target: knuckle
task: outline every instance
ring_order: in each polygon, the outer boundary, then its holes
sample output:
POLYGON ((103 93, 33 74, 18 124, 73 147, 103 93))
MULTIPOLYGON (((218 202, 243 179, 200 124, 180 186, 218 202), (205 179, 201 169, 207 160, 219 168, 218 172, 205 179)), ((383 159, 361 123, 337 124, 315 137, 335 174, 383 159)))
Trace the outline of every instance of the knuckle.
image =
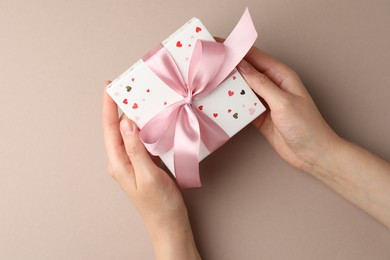
POLYGON ((137 155, 137 150, 138 150, 136 145, 132 144, 128 144, 126 147, 126 151, 129 157, 131 158, 135 158, 137 155))
POLYGON ((287 69, 289 75, 292 77, 296 78, 300 78, 299 77, 298 73, 294 70, 290 68, 287 69))
POLYGON ((269 75, 273 80, 276 83, 274 84, 280 85, 286 77, 285 73, 283 73, 283 70, 279 68, 274 68, 276 69, 270 70, 268 71, 269 75))
POLYGON ((152 174, 148 173, 150 174, 144 174, 143 178, 139 181, 142 182, 142 187, 143 185, 144 189, 149 189, 153 190, 161 184, 159 181, 159 179, 156 175, 152 174))
POLYGON ((293 101, 291 97, 287 96, 280 98, 278 106, 280 111, 286 112, 285 111, 291 110, 291 109, 293 105, 293 101))
POLYGON ((118 166, 114 166, 113 164, 109 164, 108 167, 108 172, 110 176, 114 179, 118 181, 119 180, 122 178, 123 172, 124 171, 120 170, 118 166))
POLYGON ((267 76, 261 73, 258 73, 256 76, 255 80, 257 84, 263 85, 267 83, 269 80, 267 76))

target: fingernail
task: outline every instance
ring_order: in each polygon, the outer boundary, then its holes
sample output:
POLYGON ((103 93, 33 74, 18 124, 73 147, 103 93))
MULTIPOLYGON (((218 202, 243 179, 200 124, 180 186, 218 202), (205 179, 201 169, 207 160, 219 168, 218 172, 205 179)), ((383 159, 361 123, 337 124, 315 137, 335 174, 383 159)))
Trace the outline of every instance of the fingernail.
POLYGON ((133 131, 133 123, 126 119, 123 119, 120 123, 120 128, 123 134, 127 136, 131 135, 133 131))
POLYGON ((248 74, 252 72, 253 70, 252 64, 251 66, 247 61, 243 60, 238 64, 238 66, 237 67, 239 71, 243 73, 244 74, 248 74))

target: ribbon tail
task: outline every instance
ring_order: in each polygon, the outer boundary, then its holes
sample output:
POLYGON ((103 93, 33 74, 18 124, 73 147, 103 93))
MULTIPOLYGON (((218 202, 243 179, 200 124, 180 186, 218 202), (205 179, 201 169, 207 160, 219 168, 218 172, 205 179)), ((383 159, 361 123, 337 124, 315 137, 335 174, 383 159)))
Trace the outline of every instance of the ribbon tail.
MULTIPOLYGON (((225 47, 225 58, 222 66, 215 78, 209 82, 207 88, 219 85, 233 70, 244 57, 253 45, 258 35, 250 15, 248 8, 247 7, 241 18, 231 33, 224 42, 223 44, 225 47)), ((201 98, 205 96, 202 92, 197 98, 201 98)))
POLYGON ((194 111, 190 105, 183 105, 180 109, 176 125, 174 143, 174 168, 177 181, 180 187, 185 188, 192 188, 201 186, 199 171, 199 151, 201 139, 200 136, 200 129, 198 119, 194 111))

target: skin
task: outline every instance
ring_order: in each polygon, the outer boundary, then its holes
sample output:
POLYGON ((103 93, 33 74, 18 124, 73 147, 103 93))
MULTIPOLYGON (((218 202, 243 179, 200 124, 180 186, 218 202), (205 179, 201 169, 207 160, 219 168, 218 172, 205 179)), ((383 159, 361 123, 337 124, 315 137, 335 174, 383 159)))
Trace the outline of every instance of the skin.
MULTIPOLYGON (((291 69, 253 46, 239 66, 237 67, 251 88, 264 100, 268 110, 252 122, 254 126, 259 130, 281 157, 291 165, 321 180, 346 199, 353 203, 385 225, 390 229, 390 164, 373 154, 339 137, 324 120, 297 74, 291 69)), ((104 89, 103 100, 103 122, 105 145, 108 158, 108 171, 128 197, 144 221, 149 233, 157 259, 200 259, 194 240, 186 208, 180 190, 168 174, 158 167, 159 161, 149 155, 138 136, 139 131, 133 122, 123 115, 118 119, 117 106, 104 89)), ((216 38, 220 43, 224 39, 216 38)))

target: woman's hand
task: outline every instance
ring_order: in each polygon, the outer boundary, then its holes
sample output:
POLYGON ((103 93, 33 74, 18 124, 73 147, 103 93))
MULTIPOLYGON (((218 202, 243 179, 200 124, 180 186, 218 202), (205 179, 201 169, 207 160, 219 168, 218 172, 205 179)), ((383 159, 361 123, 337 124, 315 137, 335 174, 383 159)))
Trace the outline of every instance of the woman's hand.
POLYGON ((175 183, 168 174, 155 164, 156 158, 151 157, 140 140, 138 134, 138 129, 134 123, 126 117, 118 117, 117 106, 114 101, 110 98, 104 88, 103 107, 103 123, 105 143, 108 160, 108 170, 110 174, 118 183, 121 188, 126 194, 144 221, 148 229, 155 251, 157 259, 200 259, 194 242, 186 207, 180 191, 175 183))
POLYGON ((252 122, 266 138, 282 158, 293 166, 305 171, 322 181, 344 197, 374 217, 390 229, 390 164, 377 156, 359 147, 340 138, 326 123, 296 73, 286 66, 257 49, 253 47, 238 67, 247 82, 256 93, 263 98, 269 107, 265 113, 252 122))
POLYGON ((247 82, 251 87, 266 103, 269 107, 265 113, 252 122, 266 138, 282 158, 293 166, 303 170, 320 160, 324 153, 331 149, 340 139, 324 120, 306 89, 298 76, 293 70, 257 49, 254 46, 239 65, 238 68, 247 82))

